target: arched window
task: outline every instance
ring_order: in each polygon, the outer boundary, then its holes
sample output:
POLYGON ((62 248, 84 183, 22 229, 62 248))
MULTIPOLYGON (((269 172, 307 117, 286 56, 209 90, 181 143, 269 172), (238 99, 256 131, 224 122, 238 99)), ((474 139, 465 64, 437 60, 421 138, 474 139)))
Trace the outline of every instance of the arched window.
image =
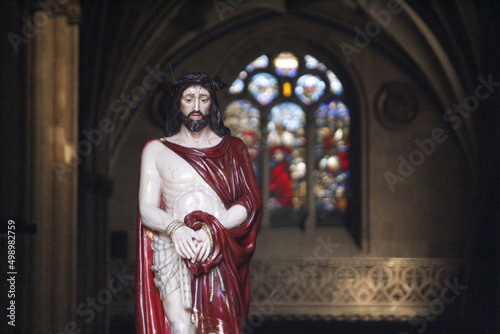
POLYGON ((316 58, 310 55, 297 56, 290 52, 282 52, 276 55, 262 55, 246 66, 229 88, 229 102, 224 110, 223 119, 234 135, 244 139, 253 160, 254 169, 260 183, 264 204, 264 224, 275 226, 301 226, 308 224, 327 226, 345 225, 347 217, 346 211, 350 195, 349 147, 350 113, 343 101, 343 86, 335 74, 316 58))

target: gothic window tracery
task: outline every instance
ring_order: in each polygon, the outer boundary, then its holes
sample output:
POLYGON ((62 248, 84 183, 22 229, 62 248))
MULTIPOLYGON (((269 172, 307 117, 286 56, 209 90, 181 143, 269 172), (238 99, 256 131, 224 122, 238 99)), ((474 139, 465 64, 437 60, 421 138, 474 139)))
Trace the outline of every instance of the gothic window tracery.
POLYGON ((223 117, 224 122, 231 130, 233 135, 242 138, 248 147, 256 174, 260 182, 264 203, 272 226, 298 226, 302 224, 308 212, 315 211, 316 225, 346 225, 347 209, 350 193, 351 179, 349 149, 350 119, 349 109, 343 100, 344 87, 334 72, 313 56, 307 54, 298 56, 288 51, 284 51, 278 54, 261 55, 245 67, 231 86, 228 92, 230 100, 224 110, 223 117))

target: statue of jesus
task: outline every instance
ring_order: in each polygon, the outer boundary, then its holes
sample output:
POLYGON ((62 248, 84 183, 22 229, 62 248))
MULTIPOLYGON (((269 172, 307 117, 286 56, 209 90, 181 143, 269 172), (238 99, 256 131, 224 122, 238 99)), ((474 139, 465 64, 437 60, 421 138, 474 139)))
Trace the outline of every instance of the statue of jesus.
POLYGON ((137 333, 201 333, 244 333, 250 299, 248 266, 255 249, 256 236, 260 225, 261 209, 261 198, 247 149, 243 141, 230 135, 229 129, 223 124, 215 92, 228 86, 223 81, 203 73, 189 73, 178 78, 169 86, 174 99, 172 109, 167 111, 167 122, 165 137, 149 141, 144 147, 141 159, 139 197, 138 254, 136 315, 137 333))

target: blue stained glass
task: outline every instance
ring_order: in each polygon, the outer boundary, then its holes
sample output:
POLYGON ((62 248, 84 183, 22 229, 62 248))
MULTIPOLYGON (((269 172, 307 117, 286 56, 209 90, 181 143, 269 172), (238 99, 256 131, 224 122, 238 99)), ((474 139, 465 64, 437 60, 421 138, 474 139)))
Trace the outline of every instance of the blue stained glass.
POLYGON ((308 74, 300 77, 297 81, 297 85, 295 89, 295 93, 302 102, 307 105, 317 101, 324 93, 326 85, 324 81, 317 75, 308 74))
POLYGON ((331 92, 337 95, 342 95, 343 93, 343 86, 342 84, 336 75, 330 70, 329 69, 326 73, 330 83, 330 88, 331 92))
POLYGON ((289 102, 284 102, 273 107, 270 111, 267 127, 269 133, 267 139, 270 157, 269 161, 270 165, 270 196, 268 204, 275 222, 281 221, 287 224, 297 220, 297 217, 292 217, 293 212, 282 211, 288 209, 301 210, 304 206, 306 195, 306 184, 305 177, 306 173, 305 144, 305 113, 299 105, 289 102))
POLYGON ((266 55, 262 55, 257 58, 251 63, 246 67, 246 71, 250 73, 251 72, 256 69, 262 68, 266 68, 267 67, 269 63, 269 59, 266 55))
POLYGON ((235 94, 241 93, 243 90, 245 85, 243 80, 247 77, 248 73, 245 71, 241 71, 237 79, 233 82, 229 88, 229 93, 234 95, 235 94))
POLYGON ((244 82, 240 79, 238 78, 233 82, 228 91, 229 91, 230 94, 236 94, 242 92, 244 88, 244 82))
POLYGON ((318 69, 324 72, 327 70, 326 66, 322 63, 317 60, 316 58, 309 55, 305 55, 304 59, 306 63, 306 68, 309 69, 318 69))
POLYGON ((348 125, 350 120, 349 115, 349 110, 344 103, 338 100, 332 100, 329 102, 321 103, 318 107, 315 113, 317 120, 325 120, 329 117, 332 118, 341 119, 344 123, 348 125))
POLYGON ((303 129, 305 124, 305 114, 301 107, 294 103, 288 102, 284 102, 273 107, 270 112, 269 117, 269 122, 280 126, 283 130, 292 132, 296 132, 303 129))
POLYGON ((278 80, 273 76, 267 73, 259 73, 252 77, 248 87, 249 91, 256 100, 262 105, 267 105, 273 101, 279 94, 278 84, 278 80))
POLYGON ((330 102, 320 104, 315 113, 316 123, 316 135, 315 148, 314 152, 316 165, 315 173, 317 176, 317 181, 314 189, 316 213, 319 224, 343 224, 346 218, 346 211, 348 203, 348 197, 350 181, 350 162, 348 149, 349 141, 349 124, 350 122, 349 111, 345 104, 337 100, 331 100, 330 102))

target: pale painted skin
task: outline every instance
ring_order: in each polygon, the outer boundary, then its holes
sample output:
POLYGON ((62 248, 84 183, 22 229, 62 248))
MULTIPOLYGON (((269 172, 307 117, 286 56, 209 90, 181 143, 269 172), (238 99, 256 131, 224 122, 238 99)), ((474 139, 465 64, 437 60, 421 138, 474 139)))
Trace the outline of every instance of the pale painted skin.
MULTIPOLYGON (((177 219, 183 221, 185 216, 195 210, 201 210, 214 215, 227 230, 238 226, 245 220, 248 214, 246 208, 240 205, 235 205, 226 210, 222 202, 213 190, 187 162, 159 141, 152 141, 145 147, 142 155, 139 194, 139 203, 142 223, 149 228, 159 232, 157 236, 168 241, 168 237, 164 232, 166 228, 172 221, 177 219), (166 202, 165 212, 159 208, 162 195, 166 202)), ((205 261, 210 251, 210 239, 203 229, 195 231, 187 227, 181 227, 175 231, 172 237, 172 241, 178 254, 183 258, 193 261, 205 261)), ((173 333, 196 333, 195 327, 190 321, 190 310, 185 309, 182 305, 180 292, 178 288, 163 299, 163 306, 171 324, 173 333)), ((182 125, 179 132, 166 140, 186 147, 201 148, 211 147, 219 144, 222 138, 217 135, 207 126, 198 132, 192 132, 182 125)), ((193 111, 199 111, 204 115, 208 115, 211 103, 210 94, 205 88, 196 85, 188 88, 183 92, 180 103, 181 110, 186 116, 193 111)), ((200 119, 199 115, 191 115, 192 119, 200 119)))

